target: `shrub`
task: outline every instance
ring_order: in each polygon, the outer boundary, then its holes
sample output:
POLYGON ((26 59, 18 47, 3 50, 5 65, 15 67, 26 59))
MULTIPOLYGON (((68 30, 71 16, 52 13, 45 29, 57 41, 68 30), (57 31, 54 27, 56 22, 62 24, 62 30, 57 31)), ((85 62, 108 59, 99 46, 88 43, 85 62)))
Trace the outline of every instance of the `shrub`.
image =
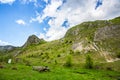
POLYGON ((80 54, 80 52, 81 51, 77 50, 76 49, 75 54, 80 54))
POLYGON ((24 62, 26 66, 31 66, 31 65, 30 61, 29 61, 25 59, 23 59, 23 63, 24 62))
POLYGON ((91 57, 89 56, 91 55, 87 55, 86 58, 85 68, 90 69, 94 68, 93 67, 93 61, 91 57))
POLYGON ((117 58, 120 58, 120 52, 117 53, 117 58))
POLYGON ((26 66, 31 66, 31 63, 28 61, 26 61, 26 66))
POLYGON ((112 67, 107 67, 106 69, 110 71, 112 71, 112 67))
POLYGON ((72 56, 70 55, 68 55, 66 61, 65 66, 67 67, 71 67, 72 65, 72 56))
POLYGON ((70 54, 74 54, 74 51, 72 50, 70 50, 70 54))
POLYGON ((58 63, 56 59, 55 62, 56 65, 58 63))
POLYGON ((58 53, 57 57, 61 57, 60 53, 59 55, 58 53))
POLYGON ((17 70, 17 67, 13 66, 15 67, 10 68, 13 70, 17 70))

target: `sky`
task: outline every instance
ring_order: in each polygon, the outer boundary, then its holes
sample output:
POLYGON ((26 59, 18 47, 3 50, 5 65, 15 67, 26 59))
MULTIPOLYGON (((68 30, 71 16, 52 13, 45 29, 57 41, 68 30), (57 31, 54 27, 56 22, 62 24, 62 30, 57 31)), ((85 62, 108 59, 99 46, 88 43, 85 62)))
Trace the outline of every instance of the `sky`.
POLYGON ((120 16, 120 0, 0 0, 0 45, 4 46, 5 45, 22 46, 26 41, 29 36, 34 34, 35 35, 46 40, 46 41, 50 41, 62 38, 65 34, 68 29, 72 27, 85 21, 89 21, 110 19, 120 16))

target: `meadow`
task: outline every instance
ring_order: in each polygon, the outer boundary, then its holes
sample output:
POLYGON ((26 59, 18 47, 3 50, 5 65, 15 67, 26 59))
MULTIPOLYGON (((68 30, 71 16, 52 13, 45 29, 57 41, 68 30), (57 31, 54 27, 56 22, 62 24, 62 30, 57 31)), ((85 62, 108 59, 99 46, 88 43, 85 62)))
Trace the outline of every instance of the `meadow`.
POLYGON ((42 72, 34 71, 32 68, 32 66, 28 66, 23 64, 3 64, 4 66, 4 68, 1 68, 0 71, 0 80, 120 80, 120 72, 112 70, 100 69, 90 69, 80 68, 79 66, 67 67, 66 67, 62 65, 49 65, 50 69, 50 71, 46 72, 42 72))

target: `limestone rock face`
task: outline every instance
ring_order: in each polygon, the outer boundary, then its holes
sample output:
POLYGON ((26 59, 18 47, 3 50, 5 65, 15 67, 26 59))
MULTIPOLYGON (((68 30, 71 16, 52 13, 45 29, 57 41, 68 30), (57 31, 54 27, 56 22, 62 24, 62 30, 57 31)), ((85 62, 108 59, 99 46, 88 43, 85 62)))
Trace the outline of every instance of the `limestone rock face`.
POLYGON ((99 41, 104 40, 110 38, 119 38, 120 36, 120 25, 116 25, 112 26, 108 26, 101 28, 100 28, 95 32, 94 41, 99 41))

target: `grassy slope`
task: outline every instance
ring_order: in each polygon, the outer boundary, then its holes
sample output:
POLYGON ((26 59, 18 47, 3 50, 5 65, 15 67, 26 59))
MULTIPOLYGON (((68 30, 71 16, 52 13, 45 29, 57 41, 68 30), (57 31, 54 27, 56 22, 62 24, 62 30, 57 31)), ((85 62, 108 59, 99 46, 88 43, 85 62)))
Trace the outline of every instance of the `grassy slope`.
POLYGON ((59 60, 59 64, 61 62, 64 62, 62 61, 64 60, 60 61, 62 57, 63 58, 68 54, 66 53, 70 53, 71 45, 72 44, 65 44, 63 40, 63 42, 59 40, 55 40, 57 41, 50 42, 43 44, 34 46, 30 46, 24 49, 23 49, 21 53, 18 57, 29 61, 33 63, 33 64, 44 63, 53 63, 58 60, 59 60))
POLYGON ((103 70, 92 70, 86 69, 74 68, 76 67, 72 68, 68 68, 62 67, 55 65, 57 66, 53 66, 49 67, 51 68, 51 71, 50 72, 46 72, 40 73, 36 71, 34 71, 33 72, 32 67, 23 65, 15 64, 10 64, 5 66, 7 67, 4 69, 0 69, 0 80, 9 80, 7 79, 12 80, 115 80, 120 77, 120 72, 111 71, 103 70), (18 70, 12 70, 12 67, 15 67, 16 65, 17 69, 18 70))

